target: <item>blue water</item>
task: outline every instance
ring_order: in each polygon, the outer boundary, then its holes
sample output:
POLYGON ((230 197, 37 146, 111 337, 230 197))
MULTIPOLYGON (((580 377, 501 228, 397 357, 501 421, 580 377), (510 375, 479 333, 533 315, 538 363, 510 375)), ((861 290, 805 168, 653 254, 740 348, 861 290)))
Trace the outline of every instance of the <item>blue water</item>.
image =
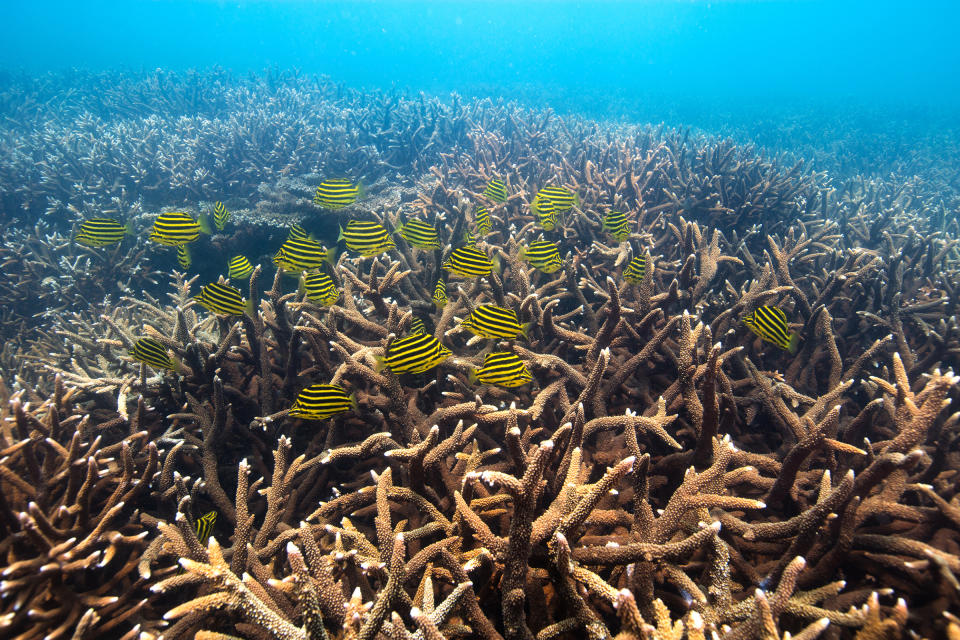
POLYGON ((180 69, 219 66, 236 71, 260 71, 271 66, 324 74, 355 87, 400 87, 426 91, 520 95, 557 102, 560 109, 573 106, 649 116, 672 109, 690 113, 810 104, 871 108, 878 106, 956 108, 960 103, 960 52, 955 41, 960 21, 959 2, 728 1, 574 2, 353 2, 249 1, 16 2, 5 0, 0 11, 0 69, 32 72, 77 67, 88 69, 180 69))

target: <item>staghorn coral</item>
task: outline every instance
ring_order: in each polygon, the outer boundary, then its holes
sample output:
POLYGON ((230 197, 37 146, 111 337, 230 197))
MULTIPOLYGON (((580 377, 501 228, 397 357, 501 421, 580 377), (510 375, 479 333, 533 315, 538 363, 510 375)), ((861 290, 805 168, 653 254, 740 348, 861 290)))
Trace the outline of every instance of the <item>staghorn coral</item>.
MULTIPOLYGON (((317 307, 259 268, 244 287, 256 310, 237 319, 212 318, 190 300, 191 278, 176 276, 168 300, 157 290, 57 316, 25 353, 34 364, 20 378, 37 386, 10 399, 0 478, 10 526, 50 519, 58 536, 44 549, 16 528, 4 568, 53 564, 79 597, 65 601, 36 600, 31 618, 16 603, 49 596, 43 574, 4 583, 5 624, 28 637, 75 629, 80 638, 117 619, 107 632, 140 637, 450 638, 659 637, 894 637, 909 628, 929 637, 948 628, 939 612, 957 609, 957 385, 956 228, 920 223, 927 193, 909 199, 894 187, 839 191, 804 166, 723 141, 661 128, 610 129, 502 104, 349 95, 323 97, 357 103, 342 144, 359 155, 366 140, 406 174, 396 192, 378 180, 372 199, 327 220, 373 217, 395 228, 400 212, 436 221, 444 238, 460 239, 487 180, 496 173, 511 185, 507 203, 490 207, 495 229, 478 244, 505 267, 483 280, 449 280, 447 307, 435 313, 430 301, 443 255, 406 247, 375 258, 340 257, 334 271, 344 294, 332 308, 317 307), (518 248, 540 233, 527 206, 538 187, 550 181, 575 188, 581 200, 552 236, 566 257, 562 272, 542 275, 518 260, 518 248), (376 360, 409 325, 412 311, 455 355, 421 377, 377 371, 376 360), (25 476, 66 497, 77 450, 101 473, 92 504, 101 519, 75 520, 68 503, 31 506, 25 476), (301 387, 317 381, 339 383, 356 394, 359 410, 324 422, 299 421, 285 415, 301 387), (479 303, 508 306, 533 325, 525 340, 482 340, 458 329, 459 321, 479 303), (82 595, 99 568, 48 555, 70 539, 87 540, 92 552, 124 559, 115 602, 82 595), (522 357, 537 383, 511 391, 470 385, 467 373, 487 352, 507 349, 522 357), (804 340, 793 358, 754 338, 739 319, 760 304, 780 304, 804 340), (180 374, 155 375, 123 354, 139 334, 157 338, 185 364, 180 374), (610 207, 630 212, 632 236, 618 246, 599 230, 610 207), (57 419, 23 406, 41 403, 51 375, 60 375, 57 419), (619 274, 630 255, 646 255, 649 267, 640 285, 623 284, 619 274), (209 509, 219 514, 208 545, 197 539, 193 523, 209 509), (111 515, 107 504, 137 487, 137 502, 111 515)), ((302 200, 310 191, 275 173, 269 157, 244 185, 266 178, 302 200)), ((178 84, 170 101, 202 114, 206 98, 184 96, 178 84)), ((197 86, 255 93, 212 76, 190 80, 197 86)), ((300 101, 305 78, 270 89, 300 101)), ((268 213, 290 197, 265 190, 268 213)), ((292 169, 305 176, 315 168, 298 155, 292 169)), ((352 155, 344 163, 384 177, 352 155)), ((225 153, 224 167, 247 166, 225 153)))

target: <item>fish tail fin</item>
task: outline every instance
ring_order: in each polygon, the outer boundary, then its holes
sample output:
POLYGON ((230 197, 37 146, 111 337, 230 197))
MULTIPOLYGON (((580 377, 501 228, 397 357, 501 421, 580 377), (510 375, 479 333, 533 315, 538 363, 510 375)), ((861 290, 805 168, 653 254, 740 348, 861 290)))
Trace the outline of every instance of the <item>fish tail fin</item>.
POLYGON ((178 357, 174 355, 170 356, 173 367, 172 371, 178 375, 185 375, 186 372, 184 366, 178 357))
POLYGON ((797 352, 799 344, 800 336, 798 333, 791 333, 790 339, 788 345, 788 350, 791 355, 795 355, 797 352))
POLYGON ((468 373, 468 382, 473 385, 479 384, 479 379, 476 372, 476 368, 471 368, 468 373))
POLYGON ((246 313, 252 317, 254 317, 256 308, 254 302, 253 298, 249 298, 244 305, 246 313))
POLYGON ((374 371, 378 373, 382 372, 386 366, 385 357, 381 355, 377 355, 373 358, 375 358, 375 362, 374 371))
MULTIPOLYGON (((337 247, 335 246, 327 250, 326 254, 325 261, 332 266, 336 265, 337 256, 338 254, 337 247)), ((342 227, 341 229, 341 238, 342 236, 342 227)))
POLYGON ((523 338, 529 339, 529 331, 533 326, 535 322, 531 321, 521 325, 521 334, 525 337, 523 338))
POLYGON ((210 223, 210 219, 208 215, 204 213, 198 216, 198 222, 201 232, 210 236, 213 232, 213 230, 210 223))
POLYGON ((501 263, 500 259, 499 254, 493 257, 492 262, 493 267, 493 271, 499 274, 501 271, 501 263))
POLYGON ((357 186, 357 199, 363 199, 366 195, 366 191, 365 187, 362 182, 358 180, 356 184, 357 186))
POLYGON ((350 404, 352 409, 355 413, 359 412, 359 405, 356 396, 356 392, 349 394, 350 404))
POLYGON ((573 198, 575 206, 579 207, 580 205, 580 199, 578 193, 574 192, 574 198, 573 198))
POLYGON ((339 232, 337 240, 338 243, 342 240, 344 239, 344 230, 342 226, 339 226, 339 232))
POLYGON ((124 226, 124 231, 125 235, 134 235, 135 232, 132 219, 126 222, 124 226))
POLYGON ((521 247, 518 251, 518 259, 521 260, 526 260, 527 252, 527 247, 521 247))

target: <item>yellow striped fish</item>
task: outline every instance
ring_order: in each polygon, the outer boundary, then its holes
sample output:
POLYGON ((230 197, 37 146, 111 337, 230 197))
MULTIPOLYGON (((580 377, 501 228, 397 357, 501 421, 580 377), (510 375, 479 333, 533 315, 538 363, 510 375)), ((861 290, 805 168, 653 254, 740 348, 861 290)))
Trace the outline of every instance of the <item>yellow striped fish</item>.
POLYGON ((214 213, 213 217, 215 226, 218 231, 223 231, 230 216, 230 215, 225 206, 221 201, 217 201, 214 206, 214 213))
POLYGON ((132 233, 132 226, 129 222, 125 225, 111 218, 91 218, 82 222, 74 239, 77 243, 90 247, 102 247, 120 243, 126 234, 132 233))
POLYGON ((347 223, 346 228, 341 227, 338 241, 343 238, 348 249, 366 257, 374 256, 395 249, 395 244, 386 230, 380 223, 370 221, 352 220, 347 223))
POLYGON ((246 257, 241 255, 232 257, 228 264, 228 278, 232 280, 241 280, 248 279, 254 269, 254 267, 246 257))
POLYGON ((515 338, 520 335, 527 337, 528 330, 532 323, 521 325, 518 321, 517 314, 513 310, 493 305, 477 305, 468 317, 461 322, 460 326, 479 336, 486 338, 515 338))
POLYGON ((200 544, 206 546, 211 535, 216 521, 217 515, 217 511, 210 511, 196 520, 195 527, 196 534, 200 544))
POLYGON ((606 230, 619 242, 623 242, 628 239, 630 232, 628 220, 624 213, 615 211, 609 211, 604 218, 602 227, 606 230))
POLYGON ((330 210, 337 210, 353 204, 361 195, 361 188, 359 184, 344 178, 331 178, 323 181, 317 188, 313 200, 314 204, 330 210))
POLYGON ((799 342, 799 335, 789 330, 785 312, 777 306, 763 305, 750 314, 743 318, 743 323, 754 333, 763 339, 792 354, 796 353, 799 342))
POLYGON ((188 214, 184 212, 169 212, 160 214, 154 222, 153 229, 149 236, 150 240, 166 246, 176 246, 192 242, 198 239, 201 232, 209 234, 210 230, 205 218, 201 218, 199 221, 195 220, 188 214))
POLYGON ((332 263, 336 253, 336 247, 328 250, 318 243, 307 238, 288 238, 276 253, 273 259, 274 264, 284 271, 289 272, 297 272, 319 268, 326 262, 332 263))
POLYGON ((579 198, 575 193, 561 186, 544 186, 538 193, 536 199, 541 200, 545 199, 550 201, 554 204, 555 208, 558 213, 564 213, 570 210, 575 204, 579 204, 579 198))
POLYGON ((533 267, 542 272, 548 274, 554 273, 560 269, 562 265, 559 248, 554 242, 543 240, 538 240, 530 243, 526 248, 522 248, 519 252, 520 259, 528 261, 533 267))
POLYGON ((294 223, 289 229, 287 239, 290 240, 305 240, 309 239, 308 233, 303 226, 298 223, 294 223))
POLYGON ((630 284, 638 284, 642 282, 645 276, 647 264, 645 254, 638 256, 634 256, 623 270, 623 279, 630 284))
POLYGON ((441 278, 436 284, 432 298, 434 303, 437 307, 442 309, 448 302, 446 291, 446 284, 441 278))
POLYGON ((189 269, 192 263, 191 255, 187 244, 182 244, 177 246, 177 260, 180 267, 185 270, 189 269))
POLYGON ((447 259, 443 262, 442 267, 454 274, 468 278, 491 275, 495 267, 495 263, 482 251, 472 246, 463 246, 453 250, 447 259))
POLYGON ((508 388, 519 387, 532 381, 532 376, 522 360, 515 354, 511 352, 494 352, 486 355, 482 366, 470 371, 469 378, 471 383, 490 384, 508 388))
POLYGON ((445 347, 435 338, 431 334, 423 333, 410 335, 395 340, 390 346, 385 356, 377 358, 376 371, 386 368, 396 374, 405 373, 419 374, 427 371, 435 367, 451 355, 451 351, 445 347))
POLYGON ((546 231, 552 231, 559 225, 560 217, 555 205, 550 199, 542 199, 538 196, 531 204, 531 209, 535 214, 538 224, 546 231))
POLYGON ((305 273, 301 279, 301 291, 305 292, 307 299, 316 302, 322 306, 330 306, 337 302, 340 296, 340 291, 331 277, 324 273, 305 273))
POLYGON ((506 186, 504 182, 497 178, 492 178, 482 193, 482 195, 493 202, 502 203, 506 201, 508 195, 506 186))
POLYGON ((483 236, 489 234, 492 229, 492 224, 489 211, 484 207, 478 206, 474 213, 474 221, 478 235, 483 236))
POLYGON ((411 321, 409 327, 407 334, 409 335, 421 334, 426 333, 426 329, 424 321, 420 317, 414 316, 411 321))
POLYGON ((292 417, 308 420, 322 420, 352 410, 356 411, 358 407, 355 396, 346 392, 343 388, 337 385, 321 384, 315 384, 307 387, 302 390, 295 401, 288 415, 292 417))
POLYGON ((179 364, 175 359, 170 356, 166 347, 155 339, 147 337, 139 338, 129 352, 129 356, 135 360, 147 364, 155 369, 164 369, 174 371, 179 371, 179 364))
POLYGON ((245 301, 240 290, 230 286, 218 283, 211 283, 202 287, 200 294, 193 297, 198 303, 212 313, 227 316, 238 316, 252 310, 252 301, 245 301))
POLYGON ((400 234, 402 238, 415 247, 426 250, 437 249, 441 249, 441 244, 439 234, 436 228, 432 225, 424 221, 416 219, 412 219, 401 226, 400 234))

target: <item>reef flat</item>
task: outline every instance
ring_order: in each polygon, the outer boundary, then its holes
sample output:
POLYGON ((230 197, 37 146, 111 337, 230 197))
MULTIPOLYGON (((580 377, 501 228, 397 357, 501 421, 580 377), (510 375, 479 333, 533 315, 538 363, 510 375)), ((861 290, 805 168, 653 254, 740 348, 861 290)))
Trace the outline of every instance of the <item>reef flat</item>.
POLYGON ((946 172, 925 158, 885 176, 830 175, 796 157, 668 126, 609 125, 501 101, 358 92, 318 78, 285 73, 242 78, 216 72, 6 77, 0 85, 0 204, 4 216, 0 457, 0 633, 9 638, 427 638, 727 638, 928 638, 960 634, 960 572, 958 262, 960 197, 946 172))

